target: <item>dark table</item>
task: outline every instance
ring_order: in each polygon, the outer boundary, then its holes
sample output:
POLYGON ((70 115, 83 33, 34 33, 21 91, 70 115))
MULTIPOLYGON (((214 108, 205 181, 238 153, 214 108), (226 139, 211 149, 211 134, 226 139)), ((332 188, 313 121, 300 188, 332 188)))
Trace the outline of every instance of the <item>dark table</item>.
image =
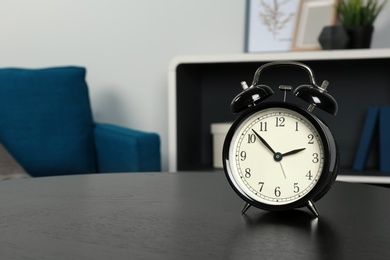
POLYGON ((222 172, 181 172, 177 173, 145 173, 105 174, 36 178, 0 182, 0 259, 203 259, 372 259, 390 259, 390 190, 382 187, 338 182, 322 200, 316 203, 320 216, 318 220, 305 208, 282 213, 268 212, 251 207, 244 216, 240 214, 243 203, 230 187, 222 172))

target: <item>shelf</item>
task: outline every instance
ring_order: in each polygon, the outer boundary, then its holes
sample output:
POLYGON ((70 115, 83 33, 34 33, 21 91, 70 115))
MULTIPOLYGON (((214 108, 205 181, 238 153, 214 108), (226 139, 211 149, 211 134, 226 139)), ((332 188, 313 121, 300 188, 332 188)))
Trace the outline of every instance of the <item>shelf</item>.
POLYGON ((343 168, 339 170, 339 175, 338 175, 336 180, 338 181, 349 182, 357 183, 374 184, 390 184, 390 173, 386 173, 371 169, 360 172, 352 171, 354 170, 348 169, 343 168))
POLYGON ((356 183, 375 184, 390 184, 390 176, 373 176, 355 175, 339 175, 336 180, 339 181, 356 183))
MULTIPOLYGON (((183 56, 174 58, 169 66, 168 77, 168 101, 169 113, 168 133, 169 171, 183 171, 212 168, 212 136, 209 128, 212 123, 231 122, 237 117, 230 112, 230 102, 241 90, 240 81, 246 81, 250 83, 257 68, 270 61, 283 60, 292 60, 305 63, 312 69, 318 82, 325 80, 330 81, 329 92, 339 102, 339 114, 334 117, 316 109, 315 113, 325 121, 332 130, 339 145, 341 157, 341 167, 351 169, 368 106, 373 105, 382 106, 390 104, 390 49, 367 49, 365 50, 350 50, 272 53, 193 56, 183 56)), ((271 86, 275 90, 277 86, 287 84, 294 87, 308 83, 307 75, 299 71, 278 69, 276 71, 268 70, 262 76, 261 83, 271 86)), ((368 167, 374 167, 377 160, 377 152, 373 151, 368 167)), ((361 180, 360 176, 354 177, 340 175, 341 180, 347 179, 351 181, 361 180)), ((387 182, 387 178, 368 176, 371 180, 387 182)), ((278 100, 282 98, 282 94, 277 91, 270 99, 278 100)), ((292 101, 301 106, 307 105, 299 101, 292 101)))
POLYGON ((313 51, 291 52, 281 52, 259 53, 254 54, 250 53, 229 54, 223 55, 207 55, 185 56, 178 56, 173 58, 169 66, 169 72, 175 73, 177 67, 183 64, 199 64, 220 63, 263 62, 283 60, 307 61, 314 60, 348 60, 371 59, 382 59, 390 58, 390 49, 385 48, 383 49, 367 49, 347 50, 313 51))

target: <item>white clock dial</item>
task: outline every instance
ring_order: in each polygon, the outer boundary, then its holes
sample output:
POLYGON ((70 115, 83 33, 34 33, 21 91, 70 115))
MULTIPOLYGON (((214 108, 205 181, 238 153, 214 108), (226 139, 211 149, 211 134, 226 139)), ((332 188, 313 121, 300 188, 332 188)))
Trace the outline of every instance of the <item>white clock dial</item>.
POLYGON ((324 167, 324 144, 316 128, 308 119, 297 112, 283 107, 274 107, 255 112, 241 122, 236 128, 231 140, 228 152, 230 173, 232 180, 243 195, 261 203, 272 205, 283 205, 295 202, 309 193, 316 185, 319 180, 324 167))

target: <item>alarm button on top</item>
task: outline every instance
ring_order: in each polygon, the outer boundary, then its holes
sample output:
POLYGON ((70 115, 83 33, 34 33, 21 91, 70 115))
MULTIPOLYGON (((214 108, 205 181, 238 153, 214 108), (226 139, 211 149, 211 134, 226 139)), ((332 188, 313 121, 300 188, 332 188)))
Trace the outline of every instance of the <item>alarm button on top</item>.
POLYGON ((248 87, 247 86, 245 82, 243 82, 242 85, 244 89, 244 91, 243 91, 234 98, 231 104, 231 109, 233 113, 237 113, 242 111, 259 103, 271 96, 274 93, 272 89, 268 86, 264 85, 260 85, 248 87))

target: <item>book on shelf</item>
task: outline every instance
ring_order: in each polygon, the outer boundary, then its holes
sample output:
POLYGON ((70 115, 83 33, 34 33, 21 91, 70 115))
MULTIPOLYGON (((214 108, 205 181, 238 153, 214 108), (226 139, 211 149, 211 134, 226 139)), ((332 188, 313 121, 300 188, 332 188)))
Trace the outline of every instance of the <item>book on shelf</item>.
MULTIPOLYGON (((371 105, 368 109, 363 127, 357 151, 355 157, 353 165, 353 170, 358 171, 363 171, 368 159, 369 153, 371 149, 375 133, 377 132, 379 108, 371 105)), ((389 124, 389 130, 390 128, 390 122, 389 124)), ((390 114, 390 109, 389 112, 390 114)), ((389 151, 390 153, 390 148, 389 151)))
POLYGON ((385 107, 381 107, 380 111, 379 128, 379 165, 380 171, 385 172, 390 172, 390 106, 383 106, 385 107))

